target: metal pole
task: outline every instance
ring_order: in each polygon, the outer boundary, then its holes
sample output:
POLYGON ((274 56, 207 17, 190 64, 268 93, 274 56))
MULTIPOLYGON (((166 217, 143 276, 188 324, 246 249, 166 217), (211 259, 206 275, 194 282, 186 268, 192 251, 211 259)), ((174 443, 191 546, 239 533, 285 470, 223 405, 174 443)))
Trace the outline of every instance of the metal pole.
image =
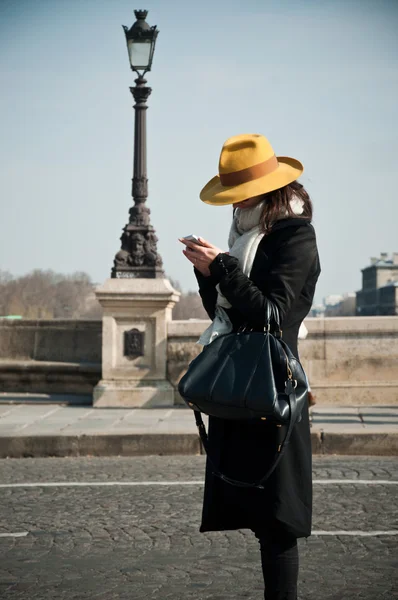
POLYGON ((121 250, 116 254, 111 275, 112 278, 149 278, 164 277, 161 258, 157 251, 157 239, 155 231, 150 223, 150 210, 146 205, 148 194, 147 163, 146 122, 147 100, 152 90, 146 86, 146 81, 141 74, 135 81, 136 85, 130 89, 135 101, 134 156, 134 164, 132 184, 132 193, 134 204, 129 212, 130 216, 129 223, 124 227, 121 239, 121 250))

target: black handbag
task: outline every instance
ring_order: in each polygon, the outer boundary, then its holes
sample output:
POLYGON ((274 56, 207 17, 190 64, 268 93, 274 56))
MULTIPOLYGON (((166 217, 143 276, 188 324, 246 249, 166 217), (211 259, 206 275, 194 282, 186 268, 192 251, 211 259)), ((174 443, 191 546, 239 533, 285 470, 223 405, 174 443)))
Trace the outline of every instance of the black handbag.
POLYGON ((264 484, 275 469, 282 457, 294 426, 301 418, 301 412, 308 395, 308 381, 302 366, 282 338, 278 308, 268 301, 264 331, 248 331, 246 326, 235 332, 220 336, 204 348, 202 352, 191 362, 186 373, 179 382, 178 391, 189 407, 194 410, 196 423, 203 446, 216 475, 226 482, 236 486, 264 488, 264 484), (225 419, 260 420, 274 421, 276 425, 286 427, 285 437, 277 447, 274 459, 266 474, 258 481, 253 483, 238 481, 222 474, 215 465, 209 453, 208 435, 200 413, 225 419))

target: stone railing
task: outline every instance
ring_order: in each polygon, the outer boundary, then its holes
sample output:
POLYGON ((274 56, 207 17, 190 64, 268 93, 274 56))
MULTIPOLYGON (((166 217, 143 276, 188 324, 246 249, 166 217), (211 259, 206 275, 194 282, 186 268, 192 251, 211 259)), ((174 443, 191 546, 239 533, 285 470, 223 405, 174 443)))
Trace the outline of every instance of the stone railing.
POLYGON ((300 343, 299 350, 301 359, 305 368, 311 385, 320 402, 326 404, 345 404, 349 405, 370 404, 382 404, 389 405, 398 403, 398 317, 346 317, 305 320, 309 333, 308 338, 300 343))
MULTIPOLYGON (((299 342, 300 357, 305 368, 312 388, 319 404, 353 405, 366 404, 384 404, 389 405, 398 403, 398 317, 338 317, 319 319, 306 319, 305 323, 309 331, 307 339, 299 342)), ((175 386, 186 369, 189 363, 202 349, 195 343, 208 321, 176 321, 169 323, 168 334, 168 378, 175 386)), ((176 392, 176 403, 183 401, 176 392)))
POLYGON ((5 319, 0 321, 0 392, 59 394, 91 394, 94 386, 101 377, 101 351, 102 325, 101 321, 66 320, 62 319, 44 320, 9 320, 5 319))
MULTIPOLYGON (((321 319, 306 319, 306 325, 309 331, 307 339, 300 342, 299 349, 302 361, 319 404, 351 405, 370 404, 398 405, 398 317, 337 317, 321 319)), ((101 377, 101 334, 102 326, 100 321, 47 320, 33 321, 28 320, 8 321, 3 319, 0 323, 0 392, 50 393, 59 394, 90 394, 101 377)), ((196 341, 209 322, 203 321, 168 321, 168 344, 167 378, 175 387, 191 360, 202 350, 196 341)), ((176 391, 176 404, 182 403, 176 391)))

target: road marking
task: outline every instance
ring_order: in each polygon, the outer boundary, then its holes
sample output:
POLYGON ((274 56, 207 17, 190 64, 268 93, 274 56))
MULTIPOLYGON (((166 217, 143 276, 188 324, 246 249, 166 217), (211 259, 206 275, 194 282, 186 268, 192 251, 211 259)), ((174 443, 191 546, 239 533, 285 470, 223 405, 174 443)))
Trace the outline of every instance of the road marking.
MULTIPOLYGON (((362 537, 385 536, 394 536, 398 535, 398 530, 383 531, 379 530, 371 531, 363 531, 357 530, 351 531, 343 530, 331 531, 313 530, 312 533, 313 536, 349 536, 362 537)), ((0 533, 0 538, 4 538, 11 537, 16 538, 28 536, 29 532, 16 532, 14 533, 0 533)))
MULTIPOLYGON (((173 486, 196 485, 204 485, 204 480, 178 481, 157 481, 98 481, 78 482, 74 481, 52 482, 24 482, 18 483, 0 484, 0 488, 14 488, 47 487, 96 487, 119 486, 173 486)), ((398 480, 377 480, 337 479, 319 479, 312 482, 316 485, 329 485, 333 484, 340 485, 348 484, 361 485, 398 485, 398 480)))
POLYGON ((343 484, 376 485, 398 485, 398 480, 369 480, 347 479, 314 479, 312 483, 319 485, 323 485, 334 484, 339 485, 343 484))
POLYGON ((314 530, 311 535, 324 536, 337 536, 341 535, 350 536, 365 537, 380 536, 384 535, 389 536, 393 536, 398 535, 398 530, 384 531, 360 531, 356 530, 352 531, 341 530, 335 531, 330 531, 314 530))
POLYGON ((0 484, 0 488, 12 488, 35 487, 95 487, 118 486, 166 486, 189 485, 203 485, 205 481, 108 481, 102 482, 94 481, 92 482, 50 482, 20 483, 0 484))

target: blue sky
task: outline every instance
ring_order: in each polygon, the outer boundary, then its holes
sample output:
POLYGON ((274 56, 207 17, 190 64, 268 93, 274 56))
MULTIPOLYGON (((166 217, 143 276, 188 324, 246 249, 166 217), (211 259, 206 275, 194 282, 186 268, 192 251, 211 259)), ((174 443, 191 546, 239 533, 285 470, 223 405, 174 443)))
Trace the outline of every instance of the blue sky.
POLYGON ((203 205, 197 197, 201 188, 217 171, 219 152, 225 139, 238 133, 255 132, 268 136, 277 154, 296 156, 306 165, 302 180, 314 202, 314 219, 323 269, 316 298, 360 289, 362 268, 368 264, 370 256, 398 250, 398 205, 395 188, 398 135, 397 103, 398 91, 398 2, 357 0, 336 1, 228 0, 194 2, 149 0, 141 6, 125 0, 3 0, 0 5, 0 72, 2 93, 0 97, 0 268, 18 275, 37 267, 67 273, 84 269, 99 283, 109 277, 114 255, 118 250, 121 230, 128 220, 133 156, 133 108, 129 86, 133 84, 122 27, 134 23, 134 8, 149 8, 148 22, 160 29, 152 71, 147 77, 153 91, 148 103, 148 148, 149 204, 167 274, 180 281, 185 290, 196 288, 191 266, 182 255, 177 236, 196 233, 225 248, 232 209, 203 205))

